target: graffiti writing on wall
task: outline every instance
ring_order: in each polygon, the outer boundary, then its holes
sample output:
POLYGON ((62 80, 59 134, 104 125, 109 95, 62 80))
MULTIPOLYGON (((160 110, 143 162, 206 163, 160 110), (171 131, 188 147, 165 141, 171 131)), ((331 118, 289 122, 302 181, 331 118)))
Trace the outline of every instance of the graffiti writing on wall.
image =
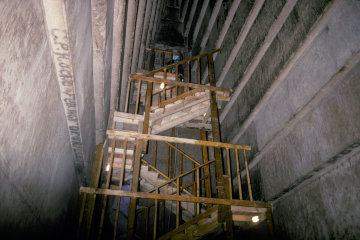
POLYGON ((44 0, 43 2, 49 40, 51 47, 51 51, 56 71, 56 75, 59 85, 61 101, 62 101, 65 112, 70 138, 71 146, 75 156, 75 163, 77 172, 82 174, 84 166, 84 162, 83 145, 80 127, 78 109, 75 90, 74 77, 70 47, 68 35, 68 30, 66 22, 66 17, 64 14, 64 1, 48 1, 44 0))

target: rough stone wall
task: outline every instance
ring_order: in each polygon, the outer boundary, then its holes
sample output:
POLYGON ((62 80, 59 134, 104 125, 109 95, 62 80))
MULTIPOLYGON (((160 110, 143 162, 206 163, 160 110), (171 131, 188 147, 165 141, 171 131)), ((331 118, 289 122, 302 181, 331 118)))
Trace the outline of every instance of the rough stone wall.
MULTIPOLYGON (((243 134, 234 143, 251 145, 252 150, 249 156, 254 199, 272 201, 276 234, 282 239, 359 239, 360 213, 358 203, 360 199, 359 172, 360 159, 359 154, 360 124, 359 100, 359 64, 353 66, 353 70, 339 80, 334 80, 343 71, 348 70, 345 65, 360 50, 359 1, 344 0, 332 15, 327 25, 281 83, 262 106, 252 113, 291 58, 301 46, 304 40, 325 10, 334 1, 299 1, 272 43, 221 125, 223 141, 232 142, 251 113, 254 118, 247 126, 243 134), (328 87, 337 81, 338 85, 333 88, 328 87)), ((266 1, 221 86, 235 89, 240 82, 245 71, 249 65, 286 1, 266 1)), ((218 78, 235 43, 242 26, 252 7, 254 1, 242 1, 226 36, 222 48, 215 61, 215 73, 218 78)), ((211 48, 217 39, 211 36, 207 48, 211 48)), ((222 30, 220 25, 213 29, 212 35, 222 30)))
POLYGON ((93 159, 95 151, 95 120, 94 97, 94 88, 92 72, 93 72, 93 65, 92 58, 93 54, 92 45, 91 12, 91 6, 89 1, 84 0, 80 1, 65 1, 66 12, 70 38, 70 44, 72 49, 73 65, 75 81, 75 88, 77 96, 81 132, 83 140, 86 176, 88 180, 90 175, 92 159, 93 159))
MULTIPOLYGON (((0 123, 0 194, 1 198, 0 211, 0 239, 18 239, 25 236, 29 238, 41 238, 48 237, 52 239, 64 237, 72 224, 78 195, 79 181, 74 168, 74 155, 71 148, 69 135, 63 106, 60 99, 59 88, 48 42, 41 1, 10 1, 0 2, 0 42, 0 123)), ((86 160, 90 160, 93 156, 94 142, 94 132, 93 89, 91 73, 91 36, 89 3, 85 1, 67 1, 68 18, 73 54, 76 87, 82 133, 84 141, 86 160)))

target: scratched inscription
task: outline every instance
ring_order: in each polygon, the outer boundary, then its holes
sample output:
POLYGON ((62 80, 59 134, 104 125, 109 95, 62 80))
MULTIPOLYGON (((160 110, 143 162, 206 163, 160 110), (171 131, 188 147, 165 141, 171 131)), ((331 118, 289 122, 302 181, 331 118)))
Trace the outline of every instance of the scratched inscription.
POLYGON ((71 62, 71 54, 69 48, 69 42, 68 38, 67 31, 56 28, 52 28, 49 32, 52 49, 53 56, 56 69, 56 73, 59 83, 61 94, 61 98, 65 111, 67 120, 71 143, 72 148, 75 155, 78 171, 81 171, 84 162, 83 147, 81 134, 80 129, 77 104, 75 92, 73 71, 71 62))

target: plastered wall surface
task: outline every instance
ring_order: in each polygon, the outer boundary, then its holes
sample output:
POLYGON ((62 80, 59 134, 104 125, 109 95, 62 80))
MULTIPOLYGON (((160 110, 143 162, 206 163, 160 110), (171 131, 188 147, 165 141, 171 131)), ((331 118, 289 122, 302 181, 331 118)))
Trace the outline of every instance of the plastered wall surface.
MULTIPOLYGON (((74 155, 72 150, 63 106, 61 102, 58 84, 48 42, 41 1, 1 1, 0 6, 1 11, 0 82, 0 187, 0 194, 2 198, 0 206, 0 239, 18 238, 23 236, 41 238, 45 237, 51 233, 53 238, 62 237, 72 228, 80 183, 82 177, 76 175, 74 164, 74 155)), ((70 35, 71 46, 73 50, 75 80, 82 135, 84 136, 85 160, 89 161, 93 157, 94 141, 94 131, 93 90, 91 74, 91 44, 89 20, 90 10, 87 1, 82 1, 68 7, 70 29, 74 29, 70 35)))

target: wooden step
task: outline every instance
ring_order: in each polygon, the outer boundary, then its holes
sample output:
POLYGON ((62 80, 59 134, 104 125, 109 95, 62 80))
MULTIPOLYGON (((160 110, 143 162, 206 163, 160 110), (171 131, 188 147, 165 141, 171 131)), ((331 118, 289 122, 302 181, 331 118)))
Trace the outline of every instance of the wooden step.
POLYGON ((209 101, 205 101, 197 105, 193 106, 189 108, 185 108, 181 111, 170 115, 167 115, 163 118, 158 119, 157 121, 152 123, 151 129, 151 133, 153 134, 157 134, 173 127, 180 125, 189 121, 196 117, 201 116, 208 111, 208 110, 210 106, 210 102, 209 101))

